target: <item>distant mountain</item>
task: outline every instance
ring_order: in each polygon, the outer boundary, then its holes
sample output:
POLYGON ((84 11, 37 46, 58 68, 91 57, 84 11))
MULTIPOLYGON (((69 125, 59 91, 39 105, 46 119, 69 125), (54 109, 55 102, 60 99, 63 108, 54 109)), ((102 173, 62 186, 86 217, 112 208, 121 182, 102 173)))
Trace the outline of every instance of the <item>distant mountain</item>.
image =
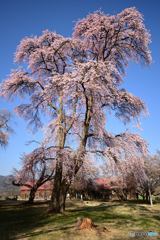
POLYGON ((4 176, 0 175, 0 196, 9 196, 18 195, 19 191, 19 187, 13 185, 12 183, 13 179, 13 175, 4 176))

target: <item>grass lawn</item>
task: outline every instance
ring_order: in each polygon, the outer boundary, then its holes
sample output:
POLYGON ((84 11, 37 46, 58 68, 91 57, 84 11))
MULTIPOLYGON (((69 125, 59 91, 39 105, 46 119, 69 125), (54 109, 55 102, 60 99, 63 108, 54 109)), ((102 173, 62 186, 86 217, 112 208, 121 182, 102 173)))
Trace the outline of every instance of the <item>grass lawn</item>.
MULTIPOLYGON (((155 231, 160 233, 160 204, 156 204, 152 207, 144 204, 139 204, 128 202, 124 203, 116 202, 108 202, 104 203, 100 202, 68 202, 66 212, 63 214, 47 214, 47 205, 43 203, 39 204, 38 203, 33 206, 25 206, 18 202, 17 203, 7 202, 0 202, 0 240, 18 239, 49 240, 101 240, 105 239, 109 240, 113 239, 118 240, 135 239, 129 236, 129 232, 148 231, 155 231), (75 225, 78 217, 90 217, 98 227, 93 230, 76 230, 75 225), (103 227, 108 228, 105 231, 103 227)), ((140 237, 136 239, 160 239, 160 234, 159 237, 140 237)))

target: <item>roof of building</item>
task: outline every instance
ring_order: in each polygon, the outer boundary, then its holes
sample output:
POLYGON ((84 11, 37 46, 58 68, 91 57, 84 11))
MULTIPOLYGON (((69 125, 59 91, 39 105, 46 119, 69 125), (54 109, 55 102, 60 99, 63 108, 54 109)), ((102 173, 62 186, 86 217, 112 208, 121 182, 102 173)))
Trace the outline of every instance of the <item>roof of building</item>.
MULTIPOLYGON (((47 181, 49 182, 46 182, 38 188, 39 191, 50 190, 52 190, 52 185, 53 185, 51 181, 47 181)), ((30 191, 30 188, 26 186, 21 186, 20 188, 20 192, 25 191, 30 191)), ((33 182, 26 182, 26 184, 33 186, 33 182)))
POLYGON ((117 188, 117 177, 111 177, 107 178, 99 178, 95 179, 95 182, 97 186, 104 189, 109 190, 116 188, 117 188))

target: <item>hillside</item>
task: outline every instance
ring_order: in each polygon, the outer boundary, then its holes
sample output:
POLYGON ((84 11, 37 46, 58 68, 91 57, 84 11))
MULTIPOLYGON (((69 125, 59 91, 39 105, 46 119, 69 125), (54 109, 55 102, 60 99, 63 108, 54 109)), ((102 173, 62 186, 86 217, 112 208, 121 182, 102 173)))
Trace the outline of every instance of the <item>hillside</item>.
POLYGON ((13 176, 12 175, 4 176, 0 175, 0 197, 5 196, 13 196, 18 194, 19 192, 19 187, 12 185, 13 176))

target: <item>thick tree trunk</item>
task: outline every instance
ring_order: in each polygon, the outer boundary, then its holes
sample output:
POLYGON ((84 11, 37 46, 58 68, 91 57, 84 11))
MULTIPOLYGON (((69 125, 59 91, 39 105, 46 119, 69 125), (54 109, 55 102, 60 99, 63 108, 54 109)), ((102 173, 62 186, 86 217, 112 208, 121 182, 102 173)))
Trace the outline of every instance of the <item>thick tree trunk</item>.
POLYGON ((51 200, 50 211, 57 212, 55 213, 63 212, 63 210, 61 206, 61 203, 60 198, 62 198, 61 193, 62 174, 62 163, 60 158, 59 160, 60 155, 57 159, 55 175, 54 179, 54 183, 52 193, 51 200))
POLYGON ((51 200, 50 211, 52 212, 59 213, 63 213, 65 210, 66 197, 69 186, 67 185, 63 182, 56 181, 54 185, 54 188, 52 192, 51 200))
POLYGON ((35 188, 31 188, 29 198, 27 203, 32 204, 34 201, 37 189, 35 188))
MULTIPOLYGON (((72 179, 77 173, 81 166, 81 162, 77 162, 76 161, 75 168, 74 174, 72 170, 70 171, 72 172, 68 171, 67 179, 69 179, 69 181, 67 181, 64 179, 63 178, 63 164, 61 160, 60 155, 57 159, 56 168, 54 179, 54 183, 52 192, 50 208, 50 212, 61 213, 62 213, 65 211, 65 207, 66 197, 68 191, 71 184, 72 179)), ((80 155, 77 156, 80 157, 80 155)))
POLYGON ((60 105, 59 112, 59 122, 58 141, 59 151, 57 154, 56 166, 54 180, 54 184, 53 186, 51 199, 50 210, 52 212, 60 213, 64 211, 65 209, 65 204, 66 196, 67 192, 65 188, 65 184, 63 181, 63 161, 62 157, 61 152, 64 148, 66 136, 66 134, 64 130, 63 121, 64 123, 63 106, 63 101, 61 96, 59 100, 60 105))
POLYGON ((70 186, 66 184, 65 180, 64 180, 62 175, 63 173, 63 164, 59 154, 59 157, 57 158, 56 169, 54 179, 54 183, 52 192, 50 208, 50 212, 60 213, 64 212, 65 208, 65 204, 67 192, 69 187, 70 186))
MULTIPOLYGON (((92 96, 88 98, 86 95, 86 110, 84 123, 83 130, 83 134, 82 138, 78 152, 79 152, 75 157, 75 161, 74 166, 75 168, 74 173, 69 171, 68 174, 69 180, 70 178, 70 183, 66 183, 63 179, 62 181, 63 175, 63 165, 60 151, 57 156, 56 169, 55 171, 54 182, 51 199, 50 210, 52 212, 60 213, 64 212, 67 192, 70 186, 73 176, 75 176, 79 170, 82 165, 83 161, 79 159, 81 159, 81 155, 84 155, 84 152, 87 142, 88 135, 90 122, 91 118, 92 106, 93 100, 92 96)), ((66 136, 66 133, 64 132, 63 123, 63 105, 62 98, 60 98, 59 120, 59 134, 58 139, 59 137, 59 143, 58 143, 60 150, 64 148, 66 136)))

